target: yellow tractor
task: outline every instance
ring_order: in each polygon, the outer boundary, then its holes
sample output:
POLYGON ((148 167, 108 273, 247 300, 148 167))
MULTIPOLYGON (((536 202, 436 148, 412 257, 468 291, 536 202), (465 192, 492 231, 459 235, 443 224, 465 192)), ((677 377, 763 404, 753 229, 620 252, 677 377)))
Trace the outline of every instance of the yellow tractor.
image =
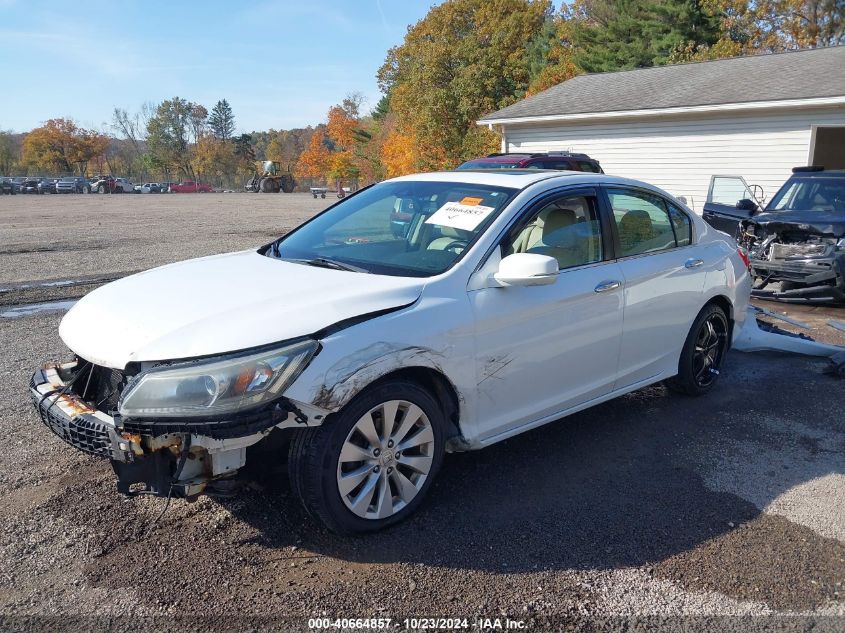
POLYGON ((253 177, 246 184, 244 189, 248 192, 253 192, 276 193, 280 192, 291 193, 294 189, 295 185, 295 181, 290 171, 282 172, 281 165, 278 161, 267 161, 255 161, 256 171, 253 177))

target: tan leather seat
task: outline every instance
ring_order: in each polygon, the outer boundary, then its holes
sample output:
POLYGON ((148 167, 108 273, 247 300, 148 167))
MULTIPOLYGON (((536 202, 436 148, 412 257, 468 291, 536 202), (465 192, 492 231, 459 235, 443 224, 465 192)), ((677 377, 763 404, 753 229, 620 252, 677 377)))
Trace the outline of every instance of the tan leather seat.
POLYGON ((541 216, 539 216, 522 230, 513 244, 512 253, 524 253, 534 246, 540 243, 542 239, 544 222, 541 216))
POLYGON ((565 229, 577 224, 577 213, 571 209, 565 208, 552 208, 546 216, 543 228, 543 237, 541 243, 531 249, 532 252, 548 255, 557 259, 560 268, 565 268, 586 263, 586 245, 582 240, 574 239, 575 235, 565 229))
POLYGON ((566 208, 551 208, 546 216, 542 231, 542 237, 544 245, 552 246, 554 239, 553 233, 561 229, 576 224, 577 216, 574 210, 566 208))
POLYGON ((433 240, 427 247, 428 250, 447 250, 458 253, 462 253, 466 245, 472 238, 471 232, 445 226, 440 226, 440 232, 441 236, 433 240))

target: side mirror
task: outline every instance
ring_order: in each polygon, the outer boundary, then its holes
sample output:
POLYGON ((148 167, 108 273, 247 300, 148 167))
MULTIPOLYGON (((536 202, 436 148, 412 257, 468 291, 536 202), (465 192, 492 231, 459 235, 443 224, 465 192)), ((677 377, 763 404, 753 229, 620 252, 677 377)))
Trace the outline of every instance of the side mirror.
POLYGON ((758 206, 753 200, 745 198, 738 201, 735 206, 738 210, 754 212, 758 210, 758 206))
POLYGON ((555 282, 559 273, 559 266, 556 259, 545 255, 529 253, 515 253, 501 260, 498 271, 493 276, 496 281, 505 286, 528 286, 547 285, 555 282))

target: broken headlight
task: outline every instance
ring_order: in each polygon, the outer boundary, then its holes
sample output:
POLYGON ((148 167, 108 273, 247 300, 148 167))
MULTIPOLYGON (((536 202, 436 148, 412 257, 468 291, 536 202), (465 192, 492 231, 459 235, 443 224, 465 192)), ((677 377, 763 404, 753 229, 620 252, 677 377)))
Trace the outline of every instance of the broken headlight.
POLYGON ((278 398, 305 368, 317 350, 319 344, 313 340, 306 340, 282 347, 249 354, 210 361, 156 368, 141 374, 128 386, 119 403, 118 410, 123 417, 179 417, 220 415, 255 406, 278 398))

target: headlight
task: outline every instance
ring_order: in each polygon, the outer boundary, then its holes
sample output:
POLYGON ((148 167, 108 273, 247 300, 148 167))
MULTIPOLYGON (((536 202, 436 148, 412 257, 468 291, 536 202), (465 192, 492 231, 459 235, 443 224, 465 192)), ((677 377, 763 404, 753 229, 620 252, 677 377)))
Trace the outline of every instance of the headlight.
POLYGON ((123 417, 176 417, 221 415, 268 402, 280 396, 308 364, 318 347, 317 341, 307 340, 279 348, 219 360, 153 369, 140 375, 136 382, 130 384, 120 401, 118 409, 123 417))
POLYGON ((837 243, 836 246, 836 250, 839 251, 845 251, 845 238, 841 238, 837 243))

